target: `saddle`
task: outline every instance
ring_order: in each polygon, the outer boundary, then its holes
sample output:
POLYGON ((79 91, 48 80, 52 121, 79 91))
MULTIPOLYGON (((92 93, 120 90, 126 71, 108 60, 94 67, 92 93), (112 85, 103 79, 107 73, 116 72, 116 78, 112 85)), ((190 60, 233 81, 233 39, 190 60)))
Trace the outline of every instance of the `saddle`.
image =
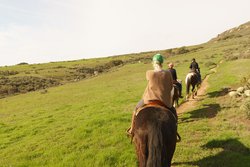
POLYGON ((136 110, 135 114, 136 116, 144 109, 150 107, 154 107, 163 109, 167 112, 169 109, 170 111, 176 120, 177 122, 177 118, 176 117, 172 112, 171 108, 167 107, 162 101, 156 100, 152 100, 150 101, 149 102, 149 103, 144 105, 136 110))
POLYGON ((192 70, 188 73, 190 74, 195 75, 197 75, 197 72, 192 70))
POLYGON ((192 69, 191 68, 190 73, 199 73, 198 69, 192 69))

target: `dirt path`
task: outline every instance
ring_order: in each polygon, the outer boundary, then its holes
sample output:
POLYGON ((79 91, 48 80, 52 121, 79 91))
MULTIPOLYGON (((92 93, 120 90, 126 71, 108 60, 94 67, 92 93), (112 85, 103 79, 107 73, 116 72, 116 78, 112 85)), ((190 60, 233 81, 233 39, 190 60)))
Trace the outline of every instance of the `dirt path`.
POLYGON ((208 87, 208 79, 210 75, 207 75, 203 81, 198 91, 198 93, 196 97, 195 95, 195 99, 191 99, 191 98, 187 101, 181 104, 177 109, 177 111, 178 115, 179 115, 185 112, 195 108, 196 107, 198 102, 202 100, 206 97, 206 91, 208 87))
MULTIPOLYGON (((191 98, 187 101, 181 104, 177 109, 177 114, 180 115, 185 112, 189 111, 193 109, 197 106, 198 102, 202 100, 206 97, 206 91, 209 86, 208 81, 209 77, 211 74, 210 74, 206 76, 201 85, 198 91, 197 96, 195 96, 195 99, 191 99, 191 98)), ((219 66, 223 61, 221 60, 217 65, 216 67, 210 70, 211 72, 216 73, 219 66)))

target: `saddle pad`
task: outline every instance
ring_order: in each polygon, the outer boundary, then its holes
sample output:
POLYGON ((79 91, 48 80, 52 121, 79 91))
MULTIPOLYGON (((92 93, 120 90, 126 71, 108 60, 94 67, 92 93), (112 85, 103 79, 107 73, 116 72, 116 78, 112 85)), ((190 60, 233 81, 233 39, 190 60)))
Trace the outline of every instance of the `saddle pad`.
POLYGON ((146 108, 150 107, 154 107, 163 109, 167 111, 168 111, 168 109, 158 104, 147 104, 143 106, 139 108, 138 108, 135 114, 137 116, 140 112, 141 111, 146 108))
POLYGON ((136 116, 144 109, 149 107, 153 107, 160 108, 166 111, 167 113, 169 111, 173 116, 177 123, 177 118, 176 117, 172 112, 171 110, 159 104, 155 103, 149 103, 151 104, 147 104, 137 109, 136 113, 135 111, 135 116, 136 116))

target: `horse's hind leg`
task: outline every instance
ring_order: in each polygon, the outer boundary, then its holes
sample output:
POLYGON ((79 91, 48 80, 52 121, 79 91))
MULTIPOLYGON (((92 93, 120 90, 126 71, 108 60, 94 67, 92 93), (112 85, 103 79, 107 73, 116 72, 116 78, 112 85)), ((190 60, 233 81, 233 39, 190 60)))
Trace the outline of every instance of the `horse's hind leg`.
POLYGON ((195 92, 195 96, 199 95, 198 94, 198 90, 200 86, 198 85, 196 85, 195 92))
POLYGON ((195 91, 194 93, 195 88, 196 87, 192 85, 192 99, 194 99, 195 91))
POLYGON ((173 102, 173 107, 175 107, 175 108, 179 106, 178 101, 178 99, 175 99, 173 102))
POLYGON ((198 88, 196 86, 195 93, 194 93, 196 97, 198 93, 198 88))

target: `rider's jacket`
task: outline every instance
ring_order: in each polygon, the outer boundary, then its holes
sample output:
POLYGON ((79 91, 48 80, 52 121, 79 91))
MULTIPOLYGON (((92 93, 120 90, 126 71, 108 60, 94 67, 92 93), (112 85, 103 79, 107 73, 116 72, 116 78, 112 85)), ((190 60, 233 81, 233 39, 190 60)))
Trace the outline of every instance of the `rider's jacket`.
POLYGON ((176 70, 172 68, 173 69, 169 69, 170 72, 174 81, 178 80, 177 79, 177 75, 176 70))
POLYGON ((172 106, 172 102, 171 91, 173 87, 173 80, 170 72, 166 70, 158 71, 156 71, 150 70, 146 72, 146 78, 148 82, 148 83, 143 96, 144 104, 148 104, 150 101, 154 100, 158 100, 163 102, 167 107, 171 108, 172 106))
POLYGON ((192 70, 196 71, 200 73, 200 69, 198 63, 194 61, 191 63, 189 68, 192 70))

